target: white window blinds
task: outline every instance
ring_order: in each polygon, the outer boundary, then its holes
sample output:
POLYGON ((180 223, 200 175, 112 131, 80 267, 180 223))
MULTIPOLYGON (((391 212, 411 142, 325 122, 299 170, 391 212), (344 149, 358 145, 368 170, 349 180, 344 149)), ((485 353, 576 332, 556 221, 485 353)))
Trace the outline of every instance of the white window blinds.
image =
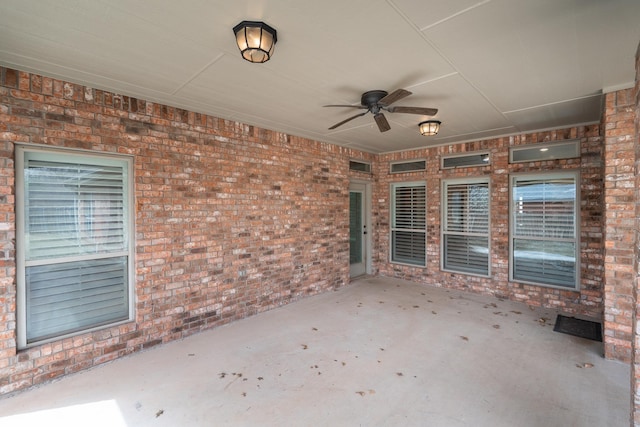
POLYGON ((577 250, 578 246, 577 219, 577 175, 569 174, 538 177, 525 176, 512 178, 511 197, 511 223, 512 279, 520 280, 565 288, 577 288, 577 250))
POLYGON ((24 229, 21 234, 24 265, 23 277, 24 299, 24 344, 29 344, 127 319, 130 312, 129 283, 129 262, 131 249, 129 243, 129 160, 25 150, 17 152, 24 155, 21 181, 23 186, 19 213, 24 229))
POLYGON ((127 283, 127 257, 116 257, 86 261, 79 261, 27 267, 26 272, 27 296, 27 342, 29 343, 98 326, 120 320, 126 320, 128 316, 128 296, 125 284, 127 283))
POLYGON ((448 270, 483 275, 489 275, 489 182, 460 182, 444 181, 443 186, 444 207, 443 212, 443 247, 442 266, 444 270, 448 270))
POLYGON ((405 184, 393 184, 392 189, 392 212, 391 261, 396 262, 422 266, 426 266, 426 187, 424 183, 409 183, 405 184))
POLYGON ((26 257, 30 260, 126 251, 125 195, 124 166, 83 165, 27 159, 25 172, 26 194, 26 231, 28 235, 26 257))

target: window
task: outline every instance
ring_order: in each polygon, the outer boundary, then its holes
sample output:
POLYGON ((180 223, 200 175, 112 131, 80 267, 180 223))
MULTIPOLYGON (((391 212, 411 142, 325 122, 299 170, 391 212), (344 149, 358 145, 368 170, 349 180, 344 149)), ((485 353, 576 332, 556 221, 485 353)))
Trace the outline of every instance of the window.
POLYGON ((130 158, 84 154, 78 152, 18 146, 16 150, 17 227, 18 344, 22 348, 123 321, 132 319, 132 275, 133 232, 131 223, 132 195, 131 181, 132 163, 130 158))
POLYGON ((510 279, 566 289, 577 289, 579 281, 578 274, 578 250, 579 246, 577 225, 578 199, 578 187, 579 177, 577 172, 538 175, 524 175, 512 176, 510 188, 511 200, 510 212, 511 216, 510 239, 510 279))
POLYGON ((547 144, 534 144, 521 147, 512 147, 509 152, 510 156, 510 163, 528 162, 550 160, 577 158, 580 157, 580 140, 573 140, 566 142, 559 142, 547 144))
POLYGON ((421 171, 426 171, 426 160, 413 160, 411 161, 399 162, 395 162, 390 164, 390 173, 401 173, 421 171))
POLYGON ((484 152, 479 152, 460 155, 450 155, 442 157, 441 169, 451 169, 465 167, 490 166, 490 155, 488 151, 484 152))
POLYGON ((442 269, 445 270, 489 276, 489 180, 484 178, 476 180, 451 180, 443 181, 442 240, 442 269))
POLYGON ((349 165, 350 170, 355 171, 363 172, 367 173, 371 173, 371 164, 369 163, 364 162, 355 160, 350 160, 349 165))
POLYGON ((391 229, 391 262, 422 266, 426 266, 426 187, 425 182, 419 183, 406 183, 392 184, 391 207, 392 224, 391 229))

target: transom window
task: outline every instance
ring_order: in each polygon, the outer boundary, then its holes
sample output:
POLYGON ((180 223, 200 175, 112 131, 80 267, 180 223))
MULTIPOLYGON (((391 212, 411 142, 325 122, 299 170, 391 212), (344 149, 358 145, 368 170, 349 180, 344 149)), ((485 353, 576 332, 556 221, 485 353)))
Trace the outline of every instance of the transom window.
POLYGON ((21 348, 127 320, 132 318, 132 281, 133 239, 131 211, 132 203, 132 161, 129 157, 100 156, 68 151, 18 146, 16 152, 17 224, 18 341, 21 348))
POLYGON ((426 168, 426 160, 412 160, 409 161, 394 162, 390 164, 390 173, 398 173, 415 172, 424 171, 426 168))
POLYGON ((489 180, 484 178, 475 180, 443 180, 442 239, 442 269, 445 270, 489 276, 489 180))
POLYGON ((579 275, 578 207, 579 203, 578 190, 579 174, 575 172, 561 172, 557 173, 528 175, 516 175, 511 177, 510 187, 511 201, 510 212, 511 216, 510 239, 510 280, 546 285, 566 289, 578 289, 579 275))
POLYGON ((424 182, 391 184, 391 262, 422 266, 426 266, 426 186, 424 182))

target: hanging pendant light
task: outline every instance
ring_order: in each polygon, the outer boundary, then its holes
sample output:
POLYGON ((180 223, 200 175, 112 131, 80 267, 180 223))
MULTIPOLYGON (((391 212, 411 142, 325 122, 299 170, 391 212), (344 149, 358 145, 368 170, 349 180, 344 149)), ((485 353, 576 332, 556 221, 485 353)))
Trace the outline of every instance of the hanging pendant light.
POLYGON ((272 56, 277 39, 277 34, 275 29, 263 22, 255 21, 243 21, 233 28, 238 48, 239 48, 244 59, 253 63, 263 63, 269 60, 272 56))

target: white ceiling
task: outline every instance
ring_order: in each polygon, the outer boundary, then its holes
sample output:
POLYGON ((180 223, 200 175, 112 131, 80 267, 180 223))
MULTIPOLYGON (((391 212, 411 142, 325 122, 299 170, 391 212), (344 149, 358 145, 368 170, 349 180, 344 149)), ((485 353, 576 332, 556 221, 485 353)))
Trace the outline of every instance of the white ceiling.
POLYGON ((0 64, 131 96, 309 138, 376 153, 447 144, 509 134, 597 122, 601 113, 602 93, 633 86, 635 75, 634 59, 640 38, 640 0, 627 0, 195 0, 1 0, 0 5, 0 64), (421 137, 416 124, 432 117, 386 112, 392 130, 380 134, 370 113, 331 131, 327 128, 360 111, 347 108, 322 108, 327 104, 359 104, 361 93, 375 88, 390 91, 403 87, 414 94, 393 104, 439 108, 435 119, 443 121, 440 133, 434 137, 421 137), (265 64, 251 64, 240 57, 231 28, 243 20, 263 20, 278 30, 278 41, 273 58, 265 64))

